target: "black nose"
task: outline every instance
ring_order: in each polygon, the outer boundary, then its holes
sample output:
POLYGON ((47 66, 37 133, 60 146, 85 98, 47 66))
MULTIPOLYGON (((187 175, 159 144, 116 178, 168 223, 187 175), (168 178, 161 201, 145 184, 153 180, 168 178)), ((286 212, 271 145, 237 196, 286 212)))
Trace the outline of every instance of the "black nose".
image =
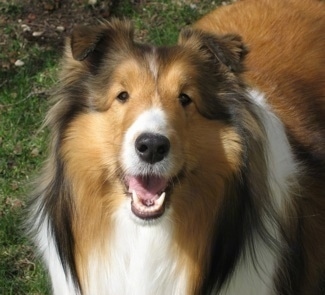
POLYGON ((170 143, 168 138, 160 134, 150 133, 143 133, 139 135, 135 142, 135 148, 137 153, 142 160, 149 163, 153 164, 160 161, 164 159, 164 157, 168 154, 170 147, 170 143))

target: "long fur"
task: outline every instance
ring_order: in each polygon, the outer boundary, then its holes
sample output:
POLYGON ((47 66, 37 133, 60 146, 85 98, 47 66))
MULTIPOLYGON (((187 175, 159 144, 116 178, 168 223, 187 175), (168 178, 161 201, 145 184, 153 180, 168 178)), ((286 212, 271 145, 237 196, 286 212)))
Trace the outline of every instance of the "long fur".
POLYGON ((322 276, 325 272, 325 201, 324 194, 325 172, 325 4, 315 0, 246 0, 217 9, 180 33, 178 44, 170 47, 158 47, 137 43, 133 37, 133 28, 129 22, 116 20, 93 27, 77 27, 67 41, 58 90, 46 121, 51 131, 50 155, 38 182, 30 209, 30 230, 36 245, 48 268, 54 294, 145 294, 300 295, 321 294, 322 276), (144 156, 143 147, 161 141, 157 158, 144 156))

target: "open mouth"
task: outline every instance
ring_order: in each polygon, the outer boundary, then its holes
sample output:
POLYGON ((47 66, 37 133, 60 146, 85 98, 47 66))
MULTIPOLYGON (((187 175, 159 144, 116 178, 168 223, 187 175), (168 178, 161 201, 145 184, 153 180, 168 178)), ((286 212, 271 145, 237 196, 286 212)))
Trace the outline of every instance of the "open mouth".
POLYGON ((146 220, 150 219, 154 219, 160 217, 165 211, 166 190, 168 189, 169 183, 168 179, 159 176, 153 175, 148 176, 128 176, 126 179, 126 185, 129 193, 131 197, 131 209, 133 213, 138 217, 146 220))

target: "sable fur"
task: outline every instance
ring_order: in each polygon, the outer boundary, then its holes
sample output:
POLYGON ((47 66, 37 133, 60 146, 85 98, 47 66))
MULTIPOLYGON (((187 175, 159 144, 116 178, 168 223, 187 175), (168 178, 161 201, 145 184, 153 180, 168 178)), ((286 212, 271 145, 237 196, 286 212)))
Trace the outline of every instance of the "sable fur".
MULTIPOLYGON (((325 98, 325 39, 324 35, 325 23, 325 15, 324 4, 320 1, 276 1, 266 0, 262 1, 246 0, 232 5, 220 8, 206 16, 196 23, 193 27, 212 33, 230 33, 239 34, 250 51, 244 63, 247 70, 244 74, 244 78, 248 84, 261 90, 267 95, 269 103, 285 125, 296 155, 306 167, 301 181, 303 190, 300 197, 295 198, 297 209, 291 221, 293 228, 294 235, 290 237, 293 251, 289 251, 283 264, 287 264, 290 280, 287 285, 279 287, 280 294, 291 294, 288 289, 294 294, 319 294, 319 277, 324 270, 325 256, 325 220, 324 216, 325 204, 324 194, 325 164, 325 110, 324 106, 325 98)), ((279 273, 279 280, 283 281, 283 273, 279 273)))
MULTIPOLYGON (((130 22, 115 20, 93 27, 77 27, 67 41, 58 90, 46 121, 51 133, 51 152, 35 191, 29 221, 34 240, 49 269, 55 294, 139 294, 232 294, 231 285, 237 283, 238 270, 250 266, 258 279, 259 275, 271 283, 268 294, 321 294, 321 277, 325 270, 325 202, 324 197, 325 169, 325 131, 324 122, 325 72, 324 4, 317 1, 262 1, 246 0, 216 10, 181 32, 177 46, 159 47, 136 43, 130 22), (171 160, 168 176, 166 211, 160 220, 134 222, 128 215, 129 196, 124 183, 129 172, 124 163, 125 136, 143 114, 159 109, 167 116, 164 130, 171 143, 171 160), (141 262, 153 268, 152 272, 143 270, 144 282, 139 282, 138 274, 130 271, 128 264, 132 265, 139 251, 147 247, 141 262), (266 265, 267 270, 263 275, 263 256, 259 250, 271 257, 272 266, 266 265), (192 99, 190 104, 182 105, 179 98, 184 93, 192 99), (284 151, 286 167, 282 167, 277 149, 284 151), (119 100, 119 94, 125 90, 130 97, 125 101, 119 100), (261 94, 268 102, 258 101, 261 94), (119 276, 120 286, 113 278, 119 276)), ((247 290, 248 281, 241 290, 247 290)))

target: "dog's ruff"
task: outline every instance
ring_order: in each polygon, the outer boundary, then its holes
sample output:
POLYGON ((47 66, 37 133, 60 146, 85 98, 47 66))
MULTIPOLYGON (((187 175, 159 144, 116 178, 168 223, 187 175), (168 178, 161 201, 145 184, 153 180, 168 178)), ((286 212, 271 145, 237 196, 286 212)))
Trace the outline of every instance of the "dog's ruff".
POLYGON ((324 194, 325 172, 325 66, 325 3, 312 0, 247 0, 217 9, 180 33, 178 44, 170 47, 156 47, 134 42, 132 27, 128 21, 113 20, 95 27, 77 27, 67 41, 59 88, 47 118, 52 140, 50 155, 38 184, 30 210, 29 227, 36 245, 48 268, 54 294, 116 295, 211 294, 234 295, 321 295, 321 276, 325 271, 325 203, 324 194))

